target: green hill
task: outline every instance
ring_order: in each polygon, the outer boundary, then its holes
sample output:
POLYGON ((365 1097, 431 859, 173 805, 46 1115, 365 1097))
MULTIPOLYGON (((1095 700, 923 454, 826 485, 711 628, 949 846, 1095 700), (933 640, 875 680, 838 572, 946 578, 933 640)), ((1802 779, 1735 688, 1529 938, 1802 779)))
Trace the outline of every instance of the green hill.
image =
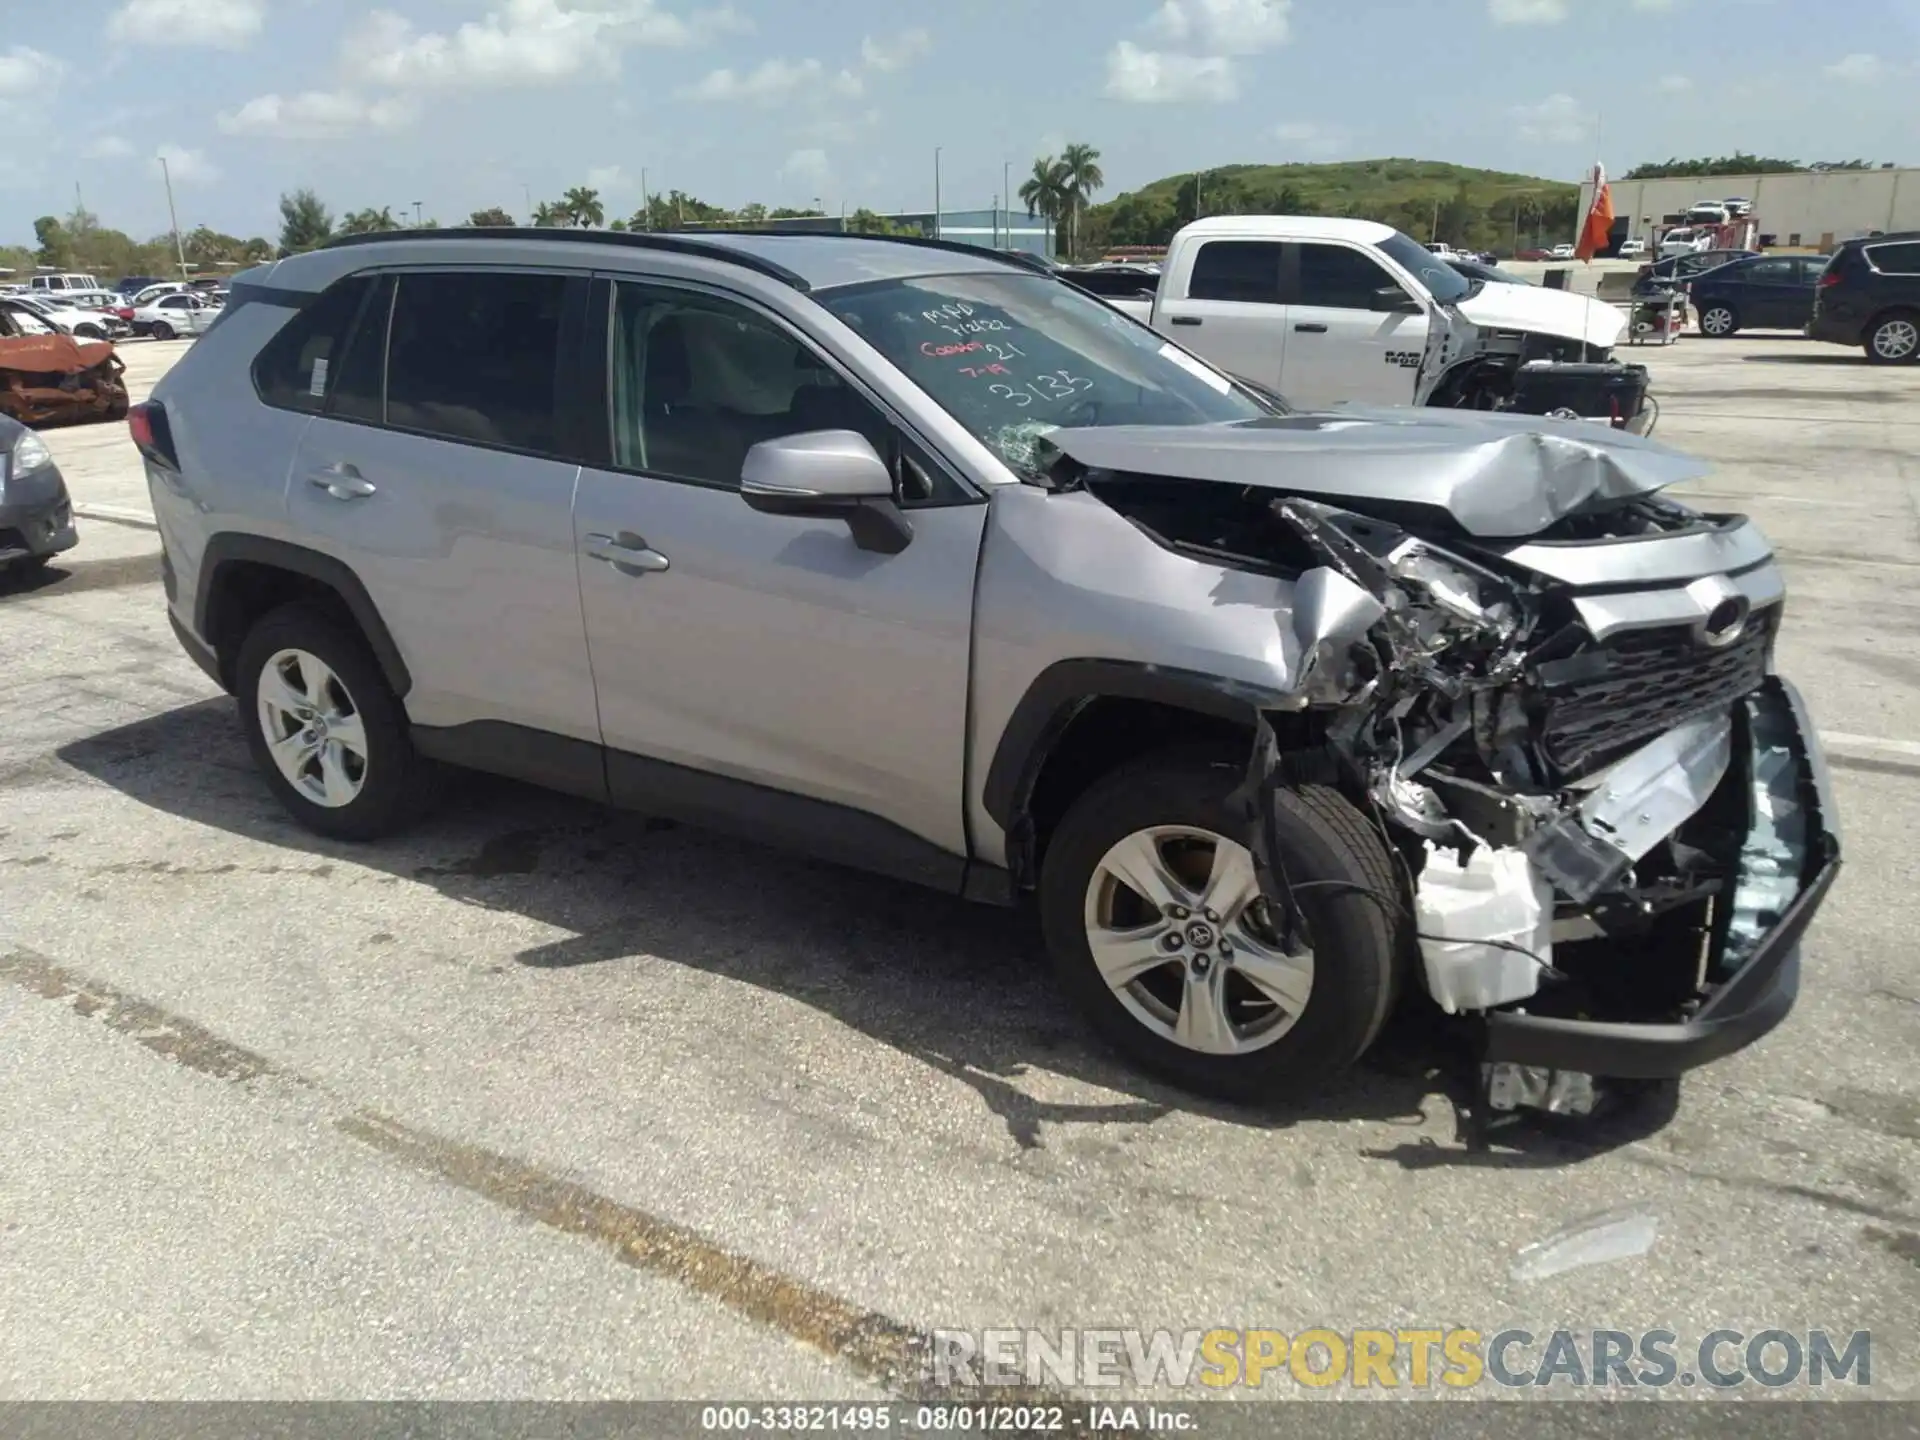
POLYGON ((1089 208, 1082 226, 1085 252, 1116 245, 1164 244, 1179 227, 1200 215, 1243 213, 1316 214, 1372 219, 1395 225, 1420 240, 1434 239, 1481 249, 1505 249, 1542 239, 1553 243, 1571 238, 1578 210, 1577 184, 1431 161, 1391 158, 1321 164, 1233 165, 1160 179, 1089 208))

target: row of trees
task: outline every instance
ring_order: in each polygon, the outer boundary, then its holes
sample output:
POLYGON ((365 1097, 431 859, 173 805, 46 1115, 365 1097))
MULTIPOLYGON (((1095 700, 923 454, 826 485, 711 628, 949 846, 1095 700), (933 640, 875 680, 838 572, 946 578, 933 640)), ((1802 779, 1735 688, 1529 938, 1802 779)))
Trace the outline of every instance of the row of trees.
POLYGON ((1804 164, 1796 160, 1785 160, 1758 156, 1737 151, 1731 156, 1681 160, 1676 158, 1634 166, 1621 177, 1625 181, 1677 177, 1701 177, 1715 175, 1751 175, 1788 172, 1861 171, 1877 168, 1874 162, 1859 159, 1804 164))
POLYGON ((209 271, 228 266, 245 266, 273 258, 275 246, 264 237, 243 238, 221 233, 203 225, 182 233, 177 250, 171 233, 139 241, 121 231, 101 225, 96 214, 78 206, 66 216, 41 216, 34 221, 34 247, 0 247, 0 266, 25 274, 36 267, 92 273, 106 279, 124 275, 176 273, 182 256, 189 265, 209 271))

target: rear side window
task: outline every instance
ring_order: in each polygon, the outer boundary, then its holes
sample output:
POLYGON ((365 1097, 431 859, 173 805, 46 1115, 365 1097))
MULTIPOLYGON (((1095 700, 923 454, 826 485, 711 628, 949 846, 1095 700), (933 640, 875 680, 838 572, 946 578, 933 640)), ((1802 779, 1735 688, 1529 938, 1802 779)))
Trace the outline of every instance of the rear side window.
POLYGON ((1893 243, 1866 247, 1866 253, 1871 264, 1883 274, 1896 275, 1920 275, 1920 242, 1893 243))
POLYGON ((1188 288, 1189 299, 1274 304, 1281 304, 1280 285, 1281 245, 1275 241, 1207 241, 1198 250, 1188 288))
POLYGON ((371 283, 367 277, 355 276, 341 280, 316 297, 282 327, 260 352, 253 367, 254 384, 261 399, 270 406, 312 413, 321 410, 330 392, 331 371, 371 283))
POLYGON ((360 312, 359 319, 334 366, 326 414, 335 418, 378 424, 384 420, 386 351, 393 284, 391 277, 381 276, 360 312))
MULTIPOLYGON (((1747 267, 1742 278, 1751 283, 1791 283, 1796 277, 1796 267, 1793 260, 1782 256, 1758 261, 1747 267)), ((1736 275, 1740 272, 1729 272, 1736 275)))
POLYGON ((568 279, 559 275, 477 272, 408 273, 397 277, 387 352, 385 423, 390 427, 493 446, 551 454, 559 449, 558 383, 560 334, 568 289, 568 279))

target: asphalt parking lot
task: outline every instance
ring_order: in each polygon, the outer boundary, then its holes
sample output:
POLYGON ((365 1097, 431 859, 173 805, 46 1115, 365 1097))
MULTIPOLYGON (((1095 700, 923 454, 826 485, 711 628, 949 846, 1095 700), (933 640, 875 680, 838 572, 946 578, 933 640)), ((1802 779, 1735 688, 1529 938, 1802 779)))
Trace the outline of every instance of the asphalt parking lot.
MULTIPOLYGON (((250 768, 233 714, 169 634, 138 462, 119 425, 47 432, 82 509, 83 547, 41 579, 0 598, 0 1398, 857 1398, 890 1392, 928 1327, 1561 1328, 1873 1331, 1873 1396, 1920 1398, 1920 981, 1909 945, 1920 920, 1920 374, 1783 336, 1622 351, 1650 365, 1663 408, 1658 437, 1721 462, 1689 499, 1758 517, 1782 554, 1791 589, 1779 665, 1801 685, 1832 748, 1848 862, 1811 935, 1801 1005, 1778 1033, 1607 1126, 1521 1130, 1490 1154, 1469 1154, 1456 1136, 1457 1083, 1445 1037, 1411 1024, 1357 1074, 1312 1101, 1259 1113, 1209 1105, 1135 1076, 1094 1047, 1056 995, 1023 919, 476 776, 410 839, 358 848, 296 831, 250 768), (1643 1255, 1528 1282, 1514 1277, 1515 1253, 1585 1215, 1617 1208, 1652 1218, 1658 1235, 1643 1255)), ((190 342, 124 347, 137 396, 190 342)))

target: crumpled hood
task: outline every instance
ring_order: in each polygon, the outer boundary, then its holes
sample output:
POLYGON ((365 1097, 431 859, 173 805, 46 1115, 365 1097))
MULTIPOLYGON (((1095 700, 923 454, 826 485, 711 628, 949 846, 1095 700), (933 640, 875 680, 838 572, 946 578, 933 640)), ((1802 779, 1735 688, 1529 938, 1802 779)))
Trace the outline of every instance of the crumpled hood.
POLYGON ((1627 324, 1621 311, 1592 297, 1538 286, 1488 282, 1474 294, 1456 303, 1456 308, 1479 329, 1514 330, 1575 340, 1608 349, 1617 344, 1627 324))
POLYGON ((1469 534, 1489 538, 1518 538, 1536 534, 1566 516, 1646 494, 1711 473, 1711 464, 1652 441, 1595 423, 1462 410, 1344 406, 1332 411, 1221 425, 1089 427, 1051 431, 1040 440, 1044 465, 1049 447, 1092 469, 1265 488, 1284 493, 1335 499, 1386 501, 1443 508, 1469 534))
POLYGON ((101 365, 115 354, 110 342, 59 335, 0 338, 0 369, 29 373, 80 374, 101 365))

